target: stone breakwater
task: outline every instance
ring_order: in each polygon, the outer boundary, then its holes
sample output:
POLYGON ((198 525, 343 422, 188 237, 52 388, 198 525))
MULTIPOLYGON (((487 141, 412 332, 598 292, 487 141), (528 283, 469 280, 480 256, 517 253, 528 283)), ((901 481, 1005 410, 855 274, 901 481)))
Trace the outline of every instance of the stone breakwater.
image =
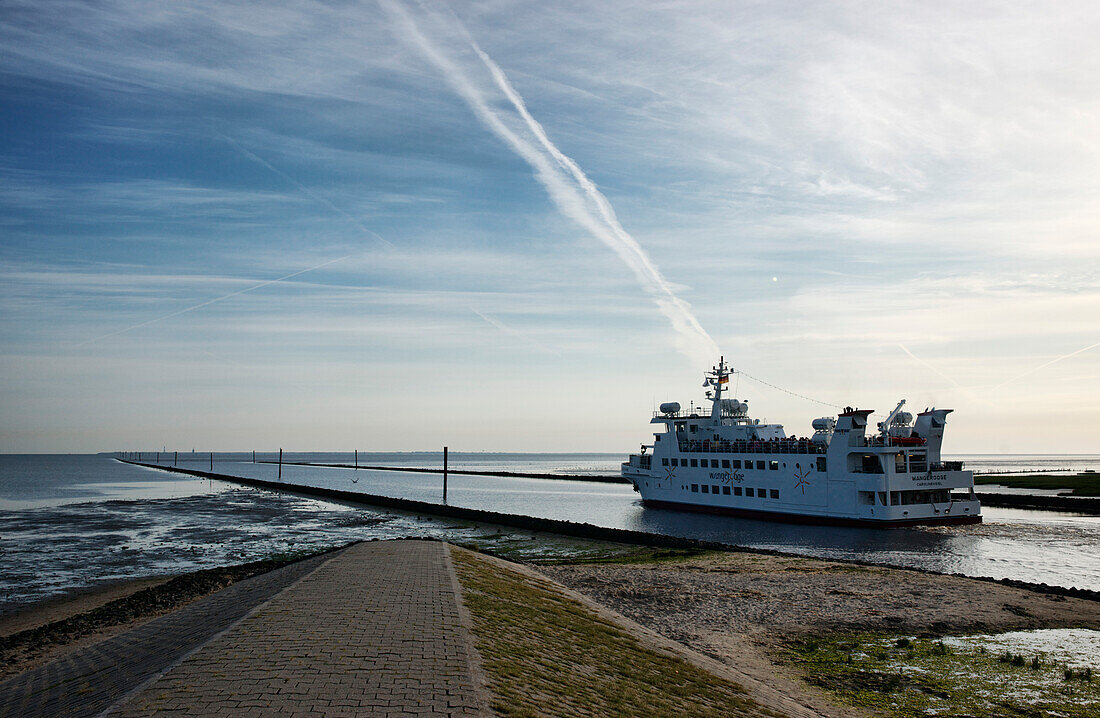
MULTIPOLYGON (((531 478, 557 480, 584 481, 588 482, 630 484, 629 480, 617 475, 585 474, 565 474, 479 470, 430 468, 422 467, 401 467, 377 465, 291 461, 282 461, 282 465, 292 465, 337 468, 423 473, 502 477, 503 478, 531 478)), ((255 463, 276 465, 281 462, 269 460, 262 460, 255 463)))
MULTIPOLYGON (((744 547, 697 539, 606 527, 583 523, 490 511, 415 500, 251 478, 117 459, 123 462, 159 470, 228 482, 263 489, 411 512, 423 513, 476 522, 493 524, 533 531, 605 541, 664 548, 711 550, 791 557, 802 557, 796 553, 744 547)), ((960 573, 945 574, 920 568, 898 567, 907 570, 936 575, 949 575, 1025 589, 1046 594, 1068 596, 1100 602, 1100 591, 999 578, 967 576, 960 573)), ((855 560, 837 560, 837 562, 865 566, 880 566, 884 564, 855 560)))

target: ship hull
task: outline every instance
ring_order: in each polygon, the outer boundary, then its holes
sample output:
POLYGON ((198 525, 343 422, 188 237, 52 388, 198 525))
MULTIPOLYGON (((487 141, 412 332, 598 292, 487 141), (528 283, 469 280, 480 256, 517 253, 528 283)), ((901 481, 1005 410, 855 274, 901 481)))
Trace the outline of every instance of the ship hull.
POLYGON ((867 519, 759 510, 713 505, 694 504, 647 499, 643 499, 642 504, 647 507, 684 511, 799 524, 888 528, 900 528, 924 525, 961 525, 982 523, 982 515, 963 515, 930 517, 907 519, 867 519))

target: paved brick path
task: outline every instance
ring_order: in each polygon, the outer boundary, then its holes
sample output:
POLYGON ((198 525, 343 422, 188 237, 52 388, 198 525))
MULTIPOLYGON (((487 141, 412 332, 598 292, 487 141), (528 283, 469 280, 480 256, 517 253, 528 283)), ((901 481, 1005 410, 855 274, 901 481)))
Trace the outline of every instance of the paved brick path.
POLYGON ((336 556, 146 687, 116 712, 125 718, 173 713, 179 716, 240 716, 303 715, 346 716, 483 715, 471 670, 468 635, 461 618, 447 545, 423 540, 359 543, 336 556))
POLYGON ((0 716, 29 718, 63 716, 69 717, 94 716, 106 709, 126 693, 170 666, 192 650, 228 627, 259 605, 322 564, 331 557, 327 555, 301 561, 234 584, 209 596, 124 633, 74 652, 58 660, 0 683, 0 716))

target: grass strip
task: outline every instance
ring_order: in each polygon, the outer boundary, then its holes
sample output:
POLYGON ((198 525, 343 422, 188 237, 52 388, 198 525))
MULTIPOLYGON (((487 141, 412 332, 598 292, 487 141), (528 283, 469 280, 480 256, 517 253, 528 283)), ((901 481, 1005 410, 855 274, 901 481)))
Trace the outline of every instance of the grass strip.
POLYGON ((1053 490, 1060 489, 1070 489, 1070 495, 1086 497, 1100 497, 1100 473, 1093 471, 1087 471, 1073 475, 1054 476, 1043 474, 1011 475, 983 475, 975 476, 975 485, 982 485, 994 484, 1014 488, 1045 489, 1053 490))
POLYGON ((452 554, 464 593, 464 600, 472 616, 476 644, 493 696, 493 708, 500 716, 519 718, 539 716, 586 716, 627 717, 780 716, 752 700, 740 686, 711 674, 682 659, 652 650, 611 622, 601 618, 584 605, 560 593, 553 584, 489 564, 464 551, 454 550, 452 554))

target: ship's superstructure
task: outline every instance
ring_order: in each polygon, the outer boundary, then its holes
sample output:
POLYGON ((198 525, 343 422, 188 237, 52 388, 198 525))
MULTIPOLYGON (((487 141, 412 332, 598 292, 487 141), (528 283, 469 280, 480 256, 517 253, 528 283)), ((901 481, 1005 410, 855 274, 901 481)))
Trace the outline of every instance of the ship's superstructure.
POLYGON ((898 526, 919 524, 980 523, 980 505, 973 491, 973 476, 959 461, 941 461, 940 451, 948 409, 929 409, 915 416, 903 411, 904 400, 869 434, 868 423, 872 410, 847 408, 836 417, 814 419, 810 438, 787 437, 782 425, 763 423, 750 417, 748 402, 724 397, 731 373, 723 359, 705 375, 710 414, 701 409, 684 410, 677 402, 662 404, 650 422, 664 425, 664 432, 654 434, 654 441, 622 464, 622 475, 634 485, 646 505, 801 522, 898 526))

